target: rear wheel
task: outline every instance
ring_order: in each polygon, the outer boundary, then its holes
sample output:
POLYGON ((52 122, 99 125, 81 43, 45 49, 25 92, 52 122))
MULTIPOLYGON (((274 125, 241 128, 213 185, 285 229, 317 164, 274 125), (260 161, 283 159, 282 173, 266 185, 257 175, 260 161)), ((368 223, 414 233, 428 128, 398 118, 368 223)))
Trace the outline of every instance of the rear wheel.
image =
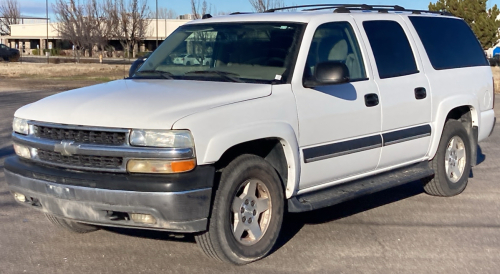
POLYGON ((454 120, 448 120, 445 125, 438 149, 435 157, 430 163, 435 172, 434 177, 424 179, 423 182, 425 192, 431 195, 448 197, 460 194, 466 188, 471 167, 470 150, 470 141, 467 132, 461 122, 454 120))
POLYGON ((94 226, 83 224, 78 222, 72 221, 57 217, 53 215, 49 214, 45 214, 46 217, 50 222, 58 227, 74 233, 87 233, 95 231, 96 231, 100 228, 98 228, 94 226))
POLYGON ((281 227, 284 211, 284 197, 281 182, 274 168, 263 159, 253 155, 242 155, 231 162, 222 172, 219 188, 216 193, 210 221, 208 231, 195 237, 197 242, 206 255, 212 258, 235 264, 246 264, 264 257, 271 251, 277 240, 281 227))

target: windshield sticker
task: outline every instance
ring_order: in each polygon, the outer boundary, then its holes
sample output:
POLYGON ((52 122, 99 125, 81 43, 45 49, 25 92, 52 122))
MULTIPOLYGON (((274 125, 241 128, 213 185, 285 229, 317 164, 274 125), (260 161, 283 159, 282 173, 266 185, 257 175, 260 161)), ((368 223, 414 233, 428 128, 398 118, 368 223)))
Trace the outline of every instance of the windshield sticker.
POLYGON ((282 79, 282 75, 277 75, 275 76, 275 80, 281 81, 280 80, 282 79))
POLYGON ((288 29, 288 26, 281 26, 280 29, 288 29))

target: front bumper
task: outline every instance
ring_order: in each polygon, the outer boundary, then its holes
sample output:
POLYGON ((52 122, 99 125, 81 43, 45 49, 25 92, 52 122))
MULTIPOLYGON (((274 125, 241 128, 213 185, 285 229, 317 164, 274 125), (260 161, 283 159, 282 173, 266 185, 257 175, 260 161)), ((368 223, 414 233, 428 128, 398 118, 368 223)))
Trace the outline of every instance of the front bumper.
POLYGON ((41 166, 21 160, 16 156, 5 159, 5 176, 10 190, 14 193, 20 193, 26 197, 26 202, 18 202, 22 204, 56 216, 84 223, 106 226, 143 228, 179 232, 197 232, 206 230, 210 209, 214 168, 210 166, 199 166, 192 172, 170 176, 153 176, 119 175, 100 173, 79 172, 41 166), (156 220, 156 224, 146 224, 133 222, 130 217, 130 213, 151 214, 156 220))

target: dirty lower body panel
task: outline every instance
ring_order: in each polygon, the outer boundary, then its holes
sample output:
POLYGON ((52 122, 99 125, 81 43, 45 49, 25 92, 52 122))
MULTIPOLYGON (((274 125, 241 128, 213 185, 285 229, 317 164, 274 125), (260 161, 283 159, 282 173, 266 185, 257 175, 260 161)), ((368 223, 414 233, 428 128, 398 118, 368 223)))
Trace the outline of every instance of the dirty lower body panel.
MULTIPOLYGON (((174 187, 175 191, 170 192, 160 191, 144 191, 118 190, 116 186, 111 189, 107 189, 61 183, 61 180, 44 180, 39 178, 54 178, 46 175, 40 175, 38 179, 35 172, 20 174, 20 168, 30 169, 31 164, 20 161, 16 156, 6 159, 5 166, 5 175, 10 191, 16 196, 16 201, 26 206, 60 217, 86 223, 107 226, 143 228, 179 232, 196 232, 206 230, 208 219, 212 192, 211 183, 203 182, 200 188, 194 188, 192 183, 189 189, 182 190, 178 187, 174 187), (138 215, 143 216, 148 215, 147 222, 142 222, 140 218, 133 218, 138 215)), ((213 176, 210 169, 204 170, 199 168, 198 172, 206 172, 207 177, 213 176)), ((167 180, 170 184, 174 184, 176 180, 183 181, 177 176, 175 180, 167 180)), ((157 176, 157 180, 162 178, 157 176)))

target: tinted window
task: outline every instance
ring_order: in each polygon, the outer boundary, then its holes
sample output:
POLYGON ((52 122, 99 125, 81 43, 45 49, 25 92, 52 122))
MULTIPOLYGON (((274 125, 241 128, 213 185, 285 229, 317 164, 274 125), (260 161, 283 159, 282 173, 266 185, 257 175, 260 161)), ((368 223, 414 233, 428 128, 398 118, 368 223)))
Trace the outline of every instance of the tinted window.
POLYGON ((133 76, 137 78, 154 78, 165 79, 165 75, 176 80, 221 81, 257 83, 285 83, 289 74, 293 69, 296 54, 304 25, 296 23, 266 22, 245 23, 231 22, 230 23, 196 24, 182 26, 169 36, 133 76))
POLYGON ((318 63, 332 61, 344 63, 349 70, 350 77, 351 81, 361 80, 366 79, 366 75, 362 57, 357 40, 351 25, 347 22, 335 22, 321 25, 317 29, 314 35, 312 43, 309 52, 305 70, 305 77, 313 75, 315 67, 318 63))
POLYGON ((464 67, 481 66, 487 66, 488 64, 479 42, 472 31, 466 23, 462 20, 450 18, 434 17, 420 17, 414 16, 410 18, 424 46, 433 67, 438 70, 464 67))
POLYGON ((380 78, 382 79, 386 78, 395 77, 418 73, 414 55, 407 37, 400 24, 394 21, 365 21, 363 25, 369 40, 376 62, 380 78))

